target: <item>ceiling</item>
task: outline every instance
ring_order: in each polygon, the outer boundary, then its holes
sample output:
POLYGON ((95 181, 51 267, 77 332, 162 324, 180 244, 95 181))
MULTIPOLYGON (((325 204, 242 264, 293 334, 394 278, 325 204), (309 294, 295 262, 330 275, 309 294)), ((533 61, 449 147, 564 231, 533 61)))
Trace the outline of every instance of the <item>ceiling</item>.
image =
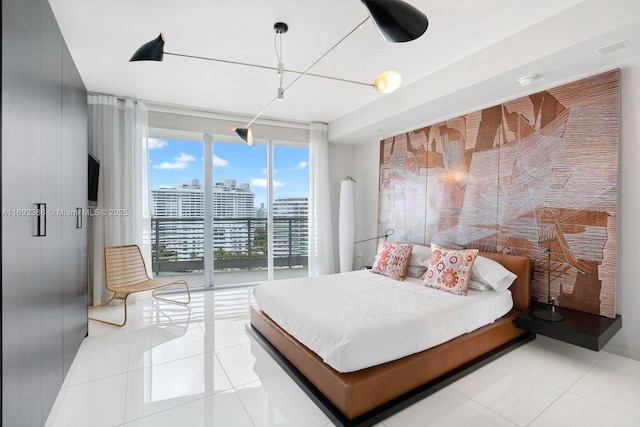
MULTIPOLYGON (((402 88, 391 94, 379 94, 367 86, 307 76, 303 76, 285 92, 285 101, 273 103, 261 117, 288 122, 328 122, 331 142, 348 143, 380 139, 468 111, 613 68, 640 62, 640 0, 407 0, 427 15, 431 24, 423 37, 408 43, 390 43, 381 38, 370 19, 311 69, 312 73, 371 83, 381 71, 396 70, 403 76, 402 88), (601 56, 595 50, 625 39, 627 46, 601 56), (526 74, 540 75, 532 86, 521 87, 517 79, 526 74)), ((185 107, 243 117, 248 121, 277 97, 278 75, 272 70, 166 55, 163 62, 127 62, 136 49, 162 32, 165 38, 165 51, 277 67, 274 22, 286 22, 290 30, 282 36, 282 61, 286 69, 303 71, 369 16, 365 7, 357 0, 325 0, 320 3, 296 0, 135 0, 49 0, 63 35, 88 91, 144 100, 149 103, 185 107)), ((298 75, 285 72, 284 87, 290 84, 298 75)))

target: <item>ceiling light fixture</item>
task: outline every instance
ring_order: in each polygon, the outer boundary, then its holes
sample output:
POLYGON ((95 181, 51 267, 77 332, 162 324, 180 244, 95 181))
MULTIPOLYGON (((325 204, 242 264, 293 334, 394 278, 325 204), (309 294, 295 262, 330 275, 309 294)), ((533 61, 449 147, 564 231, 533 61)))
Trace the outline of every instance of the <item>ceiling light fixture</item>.
POLYGON ((531 75, 527 75, 519 78, 518 81, 521 85, 522 86, 528 86, 533 84, 538 77, 538 75, 533 74, 531 75))
POLYGON ((401 0, 361 0, 369 12, 369 16, 336 43, 307 68, 303 71, 289 70, 284 68, 282 61, 282 35, 288 31, 288 25, 279 21, 273 26, 276 33, 276 54, 278 58, 278 67, 273 67, 234 61, 199 56, 174 53, 164 51, 164 36, 161 34, 155 39, 142 45, 131 57, 130 62, 141 61, 163 61, 165 55, 179 56, 266 69, 276 70, 280 78, 277 96, 264 107, 244 128, 233 128, 240 138, 250 146, 253 141, 252 131, 248 128, 275 102, 284 99, 285 92, 305 75, 363 85, 372 87, 380 93, 389 93, 397 89, 401 83, 401 77, 396 71, 387 71, 380 74, 373 84, 309 73, 313 67, 358 29, 364 25, 367 20, 372 19, 378 31, 389 42, 406 42, 414 40, 424 34, 429 24, 426 16, 416 8, 401 0), (289 85, 283 88, 284 72, 299 74, 289 85), (281 43, 278 49, 278 37, 281 43))

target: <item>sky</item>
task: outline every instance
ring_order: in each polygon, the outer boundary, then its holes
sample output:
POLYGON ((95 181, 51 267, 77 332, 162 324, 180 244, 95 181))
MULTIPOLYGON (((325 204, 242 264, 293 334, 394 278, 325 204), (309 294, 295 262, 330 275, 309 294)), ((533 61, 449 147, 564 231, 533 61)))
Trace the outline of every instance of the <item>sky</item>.
MULTIPOLYGON (((199 179, 201 184, 204 182, 203 167, 203 146, 202 142, 149 138, 150 184, 152 190, 161 186, 175 187, 181 184, 190 184, 193 179, 199 179)), ((250 146, 242 144, 214 142, 214 182, 223 182, 229 179, 235 179, 237 184, 249 183, 251 191, 255 192, 255 204, 257 208, 266 203, 266 186, 267 182, 266 159, 267 147, 263 145, 250 146)), ((308 196, 308 148, 274 146, 274 198, 308 196)))

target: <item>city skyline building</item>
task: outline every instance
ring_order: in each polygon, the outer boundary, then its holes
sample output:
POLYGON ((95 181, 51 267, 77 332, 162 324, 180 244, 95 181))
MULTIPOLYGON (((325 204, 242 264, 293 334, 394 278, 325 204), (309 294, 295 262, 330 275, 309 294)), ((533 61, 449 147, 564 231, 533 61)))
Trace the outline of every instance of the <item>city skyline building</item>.
MULTIPOLYGON (((162 245, 166 253, 180 261, 204 259, 204 187, 198 179, 193 179, 190 184, 181 184, 175 187, 160 187, 152 190, 152 209, 157 245, 162 245)), ((236 180, 231 179, 215 183, 213 189, 213 216, 214 250, 260 257, 266 256, 266 243, 267 211, 262 202, 259 209, 254 206, 255 196, 248 183, 237 184, 236 180)), ((295 256, 308 256, 308 197, 281 197, 274 199, 273 206, 274 225, 273 232, 273 256, 291 259, 295 256)))

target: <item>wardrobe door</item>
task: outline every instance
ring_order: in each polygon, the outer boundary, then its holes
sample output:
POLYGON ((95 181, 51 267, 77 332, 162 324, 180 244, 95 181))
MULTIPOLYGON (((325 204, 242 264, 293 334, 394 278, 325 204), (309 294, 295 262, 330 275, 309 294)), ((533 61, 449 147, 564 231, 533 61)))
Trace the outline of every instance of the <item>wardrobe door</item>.
POLYGON ((23 425, 34 426, 43 424, 41 411, 42 403, 41 383, 42 369, 42 320, 40 287, 42 278, 41 257, 42 237, 34 237, 37 217, 32 214, 36 202, 43 202, 40 184, 41 120, 38 114, 42 88, 41 59, 39 54, 24 54, 24 52, 40 53, 42 36, 41 19, 43 12, 42 1, 2 0, 2 7, 2 180, 2 398, 2 425, 11 426, 23 425))
POLYGON ((88 330, 87 271, 87 229, 88 222, 85 216, 87 203, 87 144, 88 134, 87 125, 88 119, 86 90, 67 48, 63 44, 63 75, 62 136, 63 156, 62 160, 63 180, 62 186, 64 213, 62 228, 63 249, 62 253, 63 325, 63 349, 64 375, 66 375, 77 352, 88 330))
POLYGON ((63 313, 62 284, 62 223, 64 218, 62 214, 62 178, 63 174, 62 131, 62 37, 50 7, 44 7, 41 23, 43 37, 40 43, 41 49, 41 84, 39 108, 41 123, 41 132, 39 140, 41 153, 39 164, 40 172, 41 201, 45 202, 47 207, 46 226, 46 236, 41 237, 41 275, 37 297, 41 308, 42 354, 42 417, 45 421, 63 383, 63 330, 62 317, 63 313))

